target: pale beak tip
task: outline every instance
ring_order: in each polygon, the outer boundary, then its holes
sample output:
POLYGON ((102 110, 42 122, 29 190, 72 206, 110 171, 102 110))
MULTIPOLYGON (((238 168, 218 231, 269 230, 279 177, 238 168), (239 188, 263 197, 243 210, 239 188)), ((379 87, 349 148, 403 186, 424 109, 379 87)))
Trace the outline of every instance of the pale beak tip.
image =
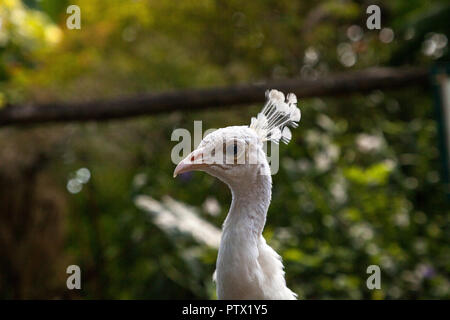
POLYGON ((195 150, 183 160, 179 162, 175 169, 174 168, 173 178, 177 177, 180 174, 191 171, 196 170, 197 170, 206 166, 206 164, 204 163, 197 163, 194 161, 196 157, 198 159, 199 155, 202 156, 202 150, 195 150))

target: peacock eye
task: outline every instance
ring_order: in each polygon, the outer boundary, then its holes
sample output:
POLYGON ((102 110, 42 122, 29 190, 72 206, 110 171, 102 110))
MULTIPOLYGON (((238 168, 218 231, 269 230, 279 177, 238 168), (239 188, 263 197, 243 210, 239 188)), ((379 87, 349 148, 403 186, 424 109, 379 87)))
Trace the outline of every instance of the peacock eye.
POLYGON ((224 144, 224 148, 225 156, 227 163, 232 163, 239 164, 238 158, 242 158, 241 157, 245 150, 245 143, 237 139, 224 144))
POLYGON ((226 146, 226 152, 227 156, 232 156, 234 157, 238 155, 239 151, 239 147, 236 141, 233 142, 226 146))
POLYGON ((236 141, 233 146, 233 155, 236 156, 238 152, 238 147, 236 141))

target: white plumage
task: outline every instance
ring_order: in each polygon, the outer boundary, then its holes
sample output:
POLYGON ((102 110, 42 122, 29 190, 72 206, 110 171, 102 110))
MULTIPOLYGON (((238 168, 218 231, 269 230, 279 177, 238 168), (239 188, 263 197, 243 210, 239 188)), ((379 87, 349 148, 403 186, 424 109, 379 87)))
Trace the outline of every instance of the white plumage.
POLYGON ((220 179, 228 185, 232 193, 232 201, 230 209, 223 226, 215 274, 217 286, 217 295, 219 299, 295 299, 297 295, 290 290, 286 285, 281 257, 268 245, 262 235, 271 198, 272 179, 270 169, 263 147, 263 141, 282 142, 288 143, 293 135, 287 126, 296 127, 301 115, 296 105, 297 100, 294 94, 289 94, 285 100, 284 94, 276 90, 266 91, 267 102, 256 118, 252 118, 250 126, 233 126, 220 129, 206 136, 195 150, 176 166, 174 175, 193 170, 204 171, 220 179))

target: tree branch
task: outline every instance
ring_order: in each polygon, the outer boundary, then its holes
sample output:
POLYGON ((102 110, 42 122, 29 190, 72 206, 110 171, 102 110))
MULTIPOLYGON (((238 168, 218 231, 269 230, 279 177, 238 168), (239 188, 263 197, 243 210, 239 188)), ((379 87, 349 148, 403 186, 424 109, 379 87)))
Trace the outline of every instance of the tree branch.
POLYGON ((316 80, 304 79, 298 79, 275 81, 257 84, 236 85, 227 87, 206 89, 192 89, 158 93, 152 93, 106 100, 64 103, 57 102, 44 104, 8 105, 0 110, 0 126, 31 124, 51 122, 86 121, 90 120, 101 121, 110 119, 125 118, 149 114, 155 114, 177 110, 189 112, 193 110, 264 102, 264 93, 266 89, 275 88, 285 92, 294 92, 300 98, 334 96, 365 92, 376 89, 391 89, 415 85, 428 86, 428 73, 426 69, 420 68, 374 68, 364 70, 330 75, 316 80))

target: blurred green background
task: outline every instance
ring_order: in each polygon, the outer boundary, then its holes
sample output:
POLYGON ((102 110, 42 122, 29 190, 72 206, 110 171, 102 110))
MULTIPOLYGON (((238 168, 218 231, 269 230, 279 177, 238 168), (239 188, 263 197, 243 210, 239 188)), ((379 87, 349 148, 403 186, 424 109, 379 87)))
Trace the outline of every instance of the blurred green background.
MULTIPOLYGON (((449 59, 450 6, 447 1, 400 0, 396 1, 312 1, 282 0, 246 1, 192 0, 186 1, 120 0, 1 0, 0 5, 0 107, 28 102, 81 101, 184 88, 202 88, 274 79, 327 77, 329 73, 378 66, 428 66, 449 59), (366 30, 366 9, 371 3, 381 6, 383 30, 366 30), (66 29, 66 7, 76 3, 81 9, 81 30, 66 29)), ((204 129, 246 124, 262 105, 206 111, 180 112, 101 123, 54 124, 0 129, 0 298, 89 299, 215 299, 215 288, 212 279, 217 251, 181 231, 168 233, 133 202, 141 193, 159 201, 167 196, 192 206, 200 218, 220 228, 232 200, 228 188, 216 179, 198 172, 173 180, 171 132, 176 128, 193 129, 193 120, 202 120, 204 129), (66 267, 71 264, 79 265, 82 271, 82 291, 66 289, 66 267)), ((338 98, 311 98, 298 101, 303 116, 290 144, 280 146, 280 170, 274 177, 273 198, 263 236, 283 256, 289 287, 304 299, 387 299, 450 298, 449 204, 443 175, 431 89, 413 87, 391 91, 376 91, 338 98), (381 266, 381 290, 366 289, 366 267, 372 264, 381 266)))

